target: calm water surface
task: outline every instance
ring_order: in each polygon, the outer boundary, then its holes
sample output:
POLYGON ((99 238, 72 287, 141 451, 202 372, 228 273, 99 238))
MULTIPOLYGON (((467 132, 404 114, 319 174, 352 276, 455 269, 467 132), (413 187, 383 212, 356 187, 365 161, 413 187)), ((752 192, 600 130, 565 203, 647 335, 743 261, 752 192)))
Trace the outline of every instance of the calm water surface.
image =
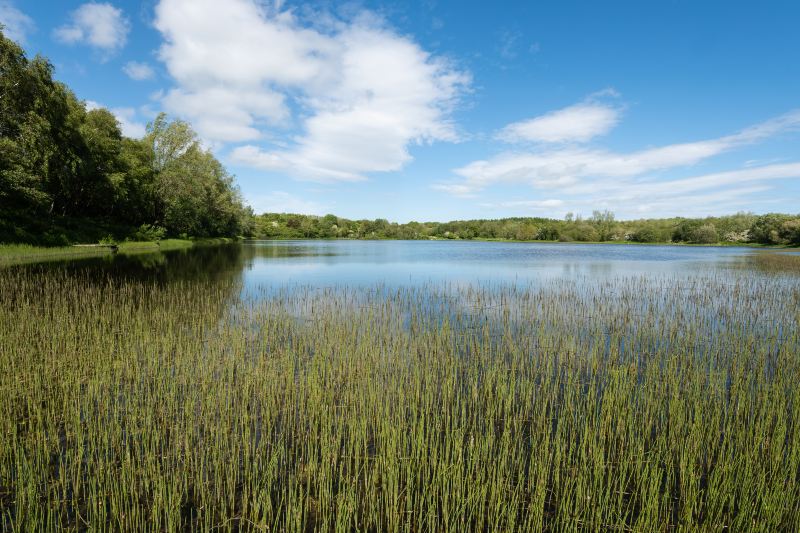
POLYGON ((458 286, 474 284, 510 284, 534 285, 555 279, 598 280, 620 277, 676 277, 702 275, 719 276, 749 268, 748 257, 755 252, 750 248, 536 243, 510 243, 455 241, 250 241, 240 244, 197 248, 161 253, 111 256, 56 262, 19 268, 55 268, 95 273, 100 278, 108 276, 125 276, 165 282, 204 278, 240 278, 244 295, 259 289, 301 286, 331 287, 383 285, 387 287, 414 286, 445 282, 458 286))
POLYGON ((554 278, 575 277, 607 278, 621 276, 683 275, 726 270, 742 263, 743 258, 752 251, 746 248, 570 244, 449 241, 252 241, 243 245, 244 277, 246 284, 372 285, 378 283, 393 286, 445 281, 453 283, 527 283, 554 278))

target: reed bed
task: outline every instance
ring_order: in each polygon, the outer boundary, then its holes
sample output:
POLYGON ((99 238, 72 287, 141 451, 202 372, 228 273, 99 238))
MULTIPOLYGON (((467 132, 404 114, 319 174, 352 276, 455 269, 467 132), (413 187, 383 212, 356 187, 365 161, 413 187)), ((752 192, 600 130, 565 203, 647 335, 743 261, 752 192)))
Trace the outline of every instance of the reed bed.
POLYGON ((750 264, 762 270, 774 272, 789 272, 800 273, 800 253, 796 252, 761 252, 752 254, 748 257, 750 264))
POLYGON ((655 277, 553 282, 543 286, 488 285, 349 288, 271 287, 245 291, 234 278, 153 284, 141 279, 104 279, 57 270, 0 269, 0 527, 3 531, 76 530, 151 531, 579 531, 788 531, 800 528, 800 280, 791 277, 729 273, 676 279, 655 277))

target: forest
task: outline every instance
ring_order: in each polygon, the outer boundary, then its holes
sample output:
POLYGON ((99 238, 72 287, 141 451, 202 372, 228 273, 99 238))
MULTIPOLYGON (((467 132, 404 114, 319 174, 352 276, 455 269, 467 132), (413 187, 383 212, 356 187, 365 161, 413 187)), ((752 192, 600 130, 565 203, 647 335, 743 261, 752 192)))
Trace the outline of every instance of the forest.
POLYGON ((442 222, 425 222, 391 223, 385 219, 367 220, 351 220, 330 215, 318 216, 291 214, 265 214, 255 217, 252 226, 252 236, 265 239, 288 238, 420 239, 470 239, 579 242, 688 243, 692 244, 747 243, 770 245, 800 245, 800 215, 739 213, 734 215, 693 219, 681 218, 629 220, 617 220, 611 211, 594 211, 589 219, 569 214, 562 220, 543 218, 506 218, 494 220, 473 220, 442 222))
POLYGON ((53 79, 54 66, 41 55, 29 60, 20 46, 0 33, 0 242, 22 242, 50 246, 63 245, 78 241, 92 241, 107 236, 154 241, 166 235, 200 237, 242 235, 251 215, 244 205, 233 178, 211 152, 204 148, 189 124, 160 114, 148 126, 146 135, 140 139, 123 137, 117 118, 107 109, 89 109, 66 85, 53 79))

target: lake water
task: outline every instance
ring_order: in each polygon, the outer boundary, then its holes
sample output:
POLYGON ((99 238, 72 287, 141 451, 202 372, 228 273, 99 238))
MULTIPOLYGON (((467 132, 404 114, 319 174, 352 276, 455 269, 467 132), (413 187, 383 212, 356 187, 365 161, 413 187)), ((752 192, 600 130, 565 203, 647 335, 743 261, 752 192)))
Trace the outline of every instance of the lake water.
POLYGON ((536 284, 554 279, 599 280, 620 277, 679 277, 701 275, 717 275, 749 268, 748 258, 756 252, 748 248, 633 245, 604 245, 561 243, 512 243, 465 241, 299 241, 248 241, 244 243, 138 255, 121 255, 47 263, 44 267, 93 272, 99 277, 124 276, 165 282, 188 279, 224 277, 239 277, 245 294, 257 289, 296 286, 330 287, 383 285, 388 287, 413 286, 445 282, 457 286, 476 284, 536 284))
POLYGON ((526 283, 555 278, 574 277, 606 278, 619 276, 684 275, 730 268, 741 264, 743 257, 752 252, 746 248, 611 245, 545 243, 510 243, 467 241, 253 241, 243 245, 244 280, 246 284, 374 285, 378 283, 393 286, 445 281, 458 284, 481 283, 526 283))
MULTIPOLYGON (((23 266, 13 268, 56 270, 79 275, 82 283, 102 284, 124 278, 151 282, 153 290, 171 283, 182 283, 185 291, 203 290, 206 281, 213 281, 221 290, 226 307, 249 309, 258 301, 277 306, 300 320, 310 320, 322 308, 369 308, 390 301, 395 290, 410 297, 395 310, 406 319, 419 312, 440 318, 466 313, 501 324, 499 313, 512 309, 518 314, 530 307, 530 295, 545 294, 563 301, 565 317, 550 317, 557 323, 568 323, 573 330, 589 335, 588 326, 581 321, 606 308, 603 320, 612 321, 623 311, 650 318, 658 323, 692 317, 711 338, 732 319, 754 332, 771 331, 774 325, 791 315, 785 295, 798 290, 799 276, 760 270, 756 254, 771 253, 743 247, 715 247, 549 243, 512 243, 469 241, 297 241, 251 241, 228 245, 199 247, 171 252, 108 256, 23 266), (750 308, 753 301, 779 301, 783 304, 750 308), (763 295, 779 293, 785 296, 769 299, 763 295)), ((523 323, 532 318, 516 316, 523 323)), ((637 327, 633 321, 624 327, 637 327)))

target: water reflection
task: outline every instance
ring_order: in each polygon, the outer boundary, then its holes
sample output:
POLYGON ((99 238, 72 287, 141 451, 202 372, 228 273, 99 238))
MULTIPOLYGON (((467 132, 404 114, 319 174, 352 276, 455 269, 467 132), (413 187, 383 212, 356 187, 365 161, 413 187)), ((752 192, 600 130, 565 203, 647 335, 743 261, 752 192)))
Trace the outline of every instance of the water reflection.
POLYGON ((746 248, 731 248, 520 243, 418 241, 251 241, 243 245, 247 271, 244 276, 245 286, 307 284, 316 286, 369 285, 380 283, 392 286, 405 286, 436 282, 467 284, 494 282, 507 283, 530 283, 566 277, 607 279, 616 276, 663 275, 668 274, 687 275, 727 268, 749 252, 746 248))
POLYGON ((244 249, 240 244, 226 245, 201 247, 163 252, 153 252, 130 254, 118 254, 7 267, 13 269, 23 269, 31 271, 51 272, 56 270, 83 276, 95 281, 104 283, 110 280, 125 279, 148 281, 161 284, 183 281, 228 280, 241 277, 244 249))
POLYGON ((591 283, 623 276, 651 278, 667 276, 680 278, 699 275, 717 276, 721 273, 744 269, 758 273, 758 263, 752 261, 753 252, 746 248, 563 244, 429 241, 249 241, 242 244, 202 247, 166 252, 108 256, 15 267, 38 269, 62 269, 69 272, 88 272, 97 279, 130 278, 165 283, 190 280, 236 279, 241 284, 244 296, 253 295, 259 287, 275 288, 306 285, 318 287, 371 286, 403 287, 445 282, 454 286, 497 284, 537 285, 559 279, 567 279, 577 283, 591 283))

